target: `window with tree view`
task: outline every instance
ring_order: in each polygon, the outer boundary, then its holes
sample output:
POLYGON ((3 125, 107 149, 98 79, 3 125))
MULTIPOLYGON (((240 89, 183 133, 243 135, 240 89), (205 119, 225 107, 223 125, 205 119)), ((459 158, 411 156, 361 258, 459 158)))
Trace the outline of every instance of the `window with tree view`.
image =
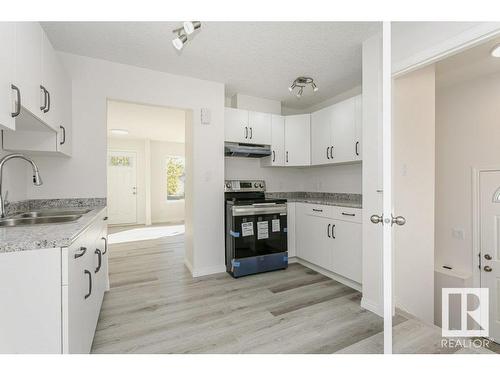
POLYGON ((168 157, 166 161, 167 196, 167 200, 177 200, 184 199, 184 191, 185 169, 185 161, 183 157, 168 157))

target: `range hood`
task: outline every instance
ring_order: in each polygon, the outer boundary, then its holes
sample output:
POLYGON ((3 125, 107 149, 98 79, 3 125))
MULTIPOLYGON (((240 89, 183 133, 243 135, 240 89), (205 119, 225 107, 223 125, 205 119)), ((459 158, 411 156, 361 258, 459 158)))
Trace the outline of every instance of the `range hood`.
POLYGON ((269 145, 260 145, 241 143, 225 142, 224 151, 226 156, 238 157, 259 158, 265 157, 271 155, 271 149, 269 145))

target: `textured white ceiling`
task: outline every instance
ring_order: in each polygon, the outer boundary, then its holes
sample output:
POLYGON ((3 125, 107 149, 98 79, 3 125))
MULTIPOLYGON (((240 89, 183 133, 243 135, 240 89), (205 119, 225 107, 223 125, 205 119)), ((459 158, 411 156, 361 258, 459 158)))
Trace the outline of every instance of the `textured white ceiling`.
POLYGON ((454 84, 470 80, 481 76, 500 72, 500 58, 491 57, 491 51, 495 46, 500 45, 500 38, 495 38, 480 45, 471 48, 456 55, 450 57, 441 61, 436 64, 436 86, 439 88, 450 86, 454 84))
POLYGON ((226 96, 240 93, 282 101, 286 107, 301 109, 311 106, 361 84, 361 45, 363 41, 380 30, 380 23, 368 22, 203 22, 201 30, 195 33, 183 50, 179 52, 173 48, 171 41, 173 37, 172 30, 180 26, 181 22, 43 22, 43 27, 56 50, 182 75, 226 83, 226 96), (314 96, 309 92, 299 100, 289 94, 287 87, 299 75, 312 76, 316 81, 320 89, 314 96))
POLYGON ((185 111, 177 109, 118 101, 109 100, 107 104, 107 120, 108 136, 115 138, 138 139, 149 139, 159 141, 178 142, 185 143, 185 111), (126 135, 116 135, 110 132, 111 129, 124 129, 130 132, 126 135))

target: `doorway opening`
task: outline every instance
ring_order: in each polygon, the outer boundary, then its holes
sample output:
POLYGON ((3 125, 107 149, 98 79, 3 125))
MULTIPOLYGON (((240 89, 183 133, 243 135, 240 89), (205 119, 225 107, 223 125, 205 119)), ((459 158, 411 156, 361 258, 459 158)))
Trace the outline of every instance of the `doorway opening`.
MULTIPOLYGON (((417 318, 421 327, 412 329, 428 336, 428 352, 451 352, 466 353, 486 350, 500 353, 500 321, 500 253, 497 233, 500 214, 500 204, 495 202, 495 195, 500 187, 500 131, 498 126, 500 91, 500 60, 490 54, 494 47, 500 45, 500 38, 494 38, 437 62, 394 79, 393 176, 395 212, 403 212, 407 220, 405 229, 397 231, 394 236, 395 286, 395 305, 401 311, 417 318), (489 344, 478 348, 442 347, 442 328, 454 331, 472 331, 484 325, 486 318, 489 324, 489 344), (489 304, 488 308, 471 295, 449 297, 444 288, 488 288, 489 304), (488 311, 489 317, 478 320, 467 314, 471 311, 488 311), (467 299, 463 305, 461 298, 467 299)), ((410 340, 407 334, 394 344, 394 352, 404 352, 404 343, 410 340)), ((399 335, 395 326, 394 338, 399 335)), ((400 327, 409 331, 412 327, 400 327)))
POLYGON ((107 157, 107 197, 109 224, 112 228, 109 240, 110 244, 117 243, 140 241, 183 235, 185 214, 185 179, 186 175, 185 146, 186 110, 112 100, 108 100, 107 107, 108 152, 107 157))

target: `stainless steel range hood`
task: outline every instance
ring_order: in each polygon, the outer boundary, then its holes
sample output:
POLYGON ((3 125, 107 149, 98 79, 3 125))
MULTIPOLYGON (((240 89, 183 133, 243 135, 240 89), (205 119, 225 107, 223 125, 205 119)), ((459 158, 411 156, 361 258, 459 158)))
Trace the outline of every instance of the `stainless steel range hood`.
POLYGON ((225 156, 239 157, 258 158, 265 157, 271 155, 271 149, 269 145, 260 145, 240 143, 225 142, 225 148, 224 146, 225 156))

